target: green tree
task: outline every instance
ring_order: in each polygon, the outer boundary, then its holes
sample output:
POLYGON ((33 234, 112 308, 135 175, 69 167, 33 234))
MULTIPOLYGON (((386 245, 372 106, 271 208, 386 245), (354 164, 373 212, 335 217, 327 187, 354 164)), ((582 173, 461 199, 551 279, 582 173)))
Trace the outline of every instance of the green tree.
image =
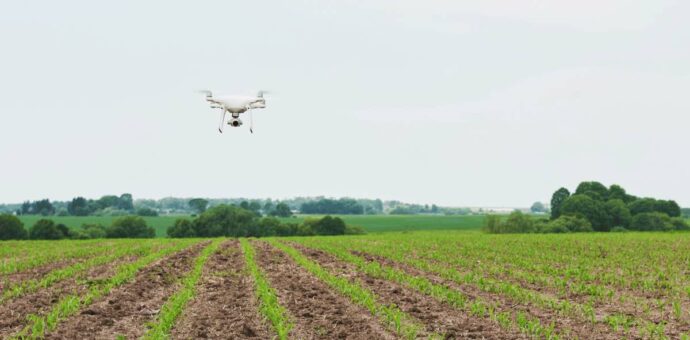
POLYGON ((627 206, 622 199, 609 199, 605 204, 605 208, 610 220, 611 225, 615 227, 615 226, 628 227, 631 221, 632 216, 627 206))
POLYGON ((8 214, 0 214, 0 240, 17 240, 26 239, 28 236, 28 234, 22 223, 20 219, 15 216, 8 214))
POLYGON ((628 205, 630 211, 632 215, 636 215, 641 213, 654 212, 656 208, 656 200, 652 198, 643 198, 630 202, 628 205))
POLYGON ((545 213, 547 210, 543 203, 539 202, 534 202, 531 207, 530 210, 532 213, 545 213))
POLYGON ((551 219, 555 219, 561 216, 561 206, 565 200, 566 200, 570 197, 570 193, 567 189, 562 187, 555 191, 552 196, 551 203, 551 219))
POLYGON ((56 240, 64 238, 65 234, 58 228, 54 221, 47 219, 40 219, 30 228, 29 233, 29 238, 35 240, 56 240))
POLYGON ((158 212, 156 210, 146 207, 141 207, 136 210, 136 215, 141 216, 158 216, 158 212))
POLYGON ((125 216, 117 218, 113 221, 111 227, 107 229, 107 236, 110 238, 151 238, 155 237, 155 230, 151 227, 147 226, 146 222, 142 217, 136 216, 125 216))
POLYGON ((616 184, 614 184, 609 187, 608 192, 608 198, 609 200, 614 199, 619 199, 626 203, 626 204, 634 200, 635 198, 634 196, 628 195, 625 189, 620 186, 616 184))
POLYGON ((345 234, 346 226, 343 220, 338 217, 332 217, 329 215, 317 220, 311 226, 314 231, 317 235, 341 235, 345 234))
MULTIPOLYGON (((106 195, 104 196, 103 196, 95 202, 95 206, 97 206, 99 210, 100 209, 111 208, 119 208, 121 204, 121 198, 117 196, 113 195, 106 195)), ((131 194, 130 197, 131 199, 131 194)))
POLYGON ((289 217, 293 215, 291 210, 289 206, 286 204, 281 202, 277 204, 275 208, 272 212, 271 214, 272 216, 285 217, 289 217))
POLYGON ((119 201, 118 208, 122 210, 129 211, 135 210, 134 209, 133 202, 133 198, 131 194, 127 193, 123 193, 119 198, 119 201))
POLYGON ((633 216, 631 221, 630 228, 631 230, 642 231, 666 231, 675 229, 670 217, 664 213, 656 212, 643 212, 633 216))
POLYGON ((655 203, 655 211, 665 213, 671 217, 681 217, 681 209, 679 205, 675 201, 671 200, 657 200, 655 203))
POLYGON ((580 195, 584 194, 596 200, 607 200, 608 196, 608 189, 602 183, 594 181, 586 181, 580 183, 576 189, 575 194, 580 195))
POLYGON ((188 206, 198 214, 200 214, 206 211, 209 202, 205 199, 201 198, 195 198, 188 201, 188 206))
POLYGON ((194 224, 194 226, 197 236, 202 237, 215 237, 220 236, 239 237, 243 237, 247 236, 247 229, 255 222, 256 216, 253 212, 246 210, 236 206, 222 204, 207 210, 203 213, 199 215, 194 224))
POLYGON ((581 216, 587 219, 591 223, 594 230, 597 231, 610 231, 611 227, 609 217, 606 212, 605 206, 604 202, 593 199, 588 195, 582 194, 575 194, 564 201, 560 209, 562 215, 581 216))
POLYGON ((73 200, 67 204, 67 210, 70 215, 77 216, 88 216, 91 212, 88 202, 84 197, 77 197, 72 199, 73 200))

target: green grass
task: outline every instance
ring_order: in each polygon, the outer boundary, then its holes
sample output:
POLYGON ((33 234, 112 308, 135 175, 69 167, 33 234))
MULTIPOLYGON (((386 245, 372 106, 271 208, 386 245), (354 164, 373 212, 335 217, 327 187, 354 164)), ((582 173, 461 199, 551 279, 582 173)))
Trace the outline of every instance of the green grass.
MULTIPOLYGON (((450 216, 440 215, 338 215, 348 224, 362 227, 369 233, 384 232, 447 230, 479 230, 483 224, 485 215, 454 215, 450 216)), ((300 222, 309 217, 321 217, 317 215, 298 215, 297 217, 291 218, 283 218, 282 221, 295 223, 300 222)))
MULTIPOLYGON (((368 233, 385 232, 440 230, 477 230, 483 225, 484 215, 456 215, 452 216, 436 215, 339 215, 347 224, 363 227, 368 233)), ((24 224, 25 228, 29 229, 37 221, 42 218, 48 218, 58 223, 64 224, 70 228, 79 228, 82 224, 93 223, 109 226, 117 216, 50 216, 46 217, 40 216, 27 215, 18 217, 24 224)), ((143 217, 149 226, 153 227, 156 232, 156 237, 166 237, 166 231, 168 227, 172 226, 175 220, 182 217, 192 218, 188 216, 160 216, 156 217, 143 217)), ((322 217, 318 215, 299 215, 292 218, 281 218, 282 222, 299 223, 309 217, 322 217)))

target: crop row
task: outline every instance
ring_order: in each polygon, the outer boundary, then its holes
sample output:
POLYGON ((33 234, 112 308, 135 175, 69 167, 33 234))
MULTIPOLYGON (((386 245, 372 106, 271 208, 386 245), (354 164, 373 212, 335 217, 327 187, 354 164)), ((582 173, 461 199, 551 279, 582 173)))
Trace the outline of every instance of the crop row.
POLYGON ((161 249, 156 252, 140 257, 136 261, 129 263, 125 263, 118 266, 114 275, 105 280, 94 283, 84 295, 76 295, 72 294, 62 297, 58 302, 53 305, 47 313, 39 315, 30 315, 26 317, 31 321, 20 333, 15 335, 15 338, 42 338, 46 332, 52 331, 56 328, 60 321, 76 313, 83 308, 89 305, 97 299, 109 293, 112 289, 130 281, 136 275, 138 271, 164 256, 174 253, 199 241, 197 240, 180 241, 168 247, 161 249))

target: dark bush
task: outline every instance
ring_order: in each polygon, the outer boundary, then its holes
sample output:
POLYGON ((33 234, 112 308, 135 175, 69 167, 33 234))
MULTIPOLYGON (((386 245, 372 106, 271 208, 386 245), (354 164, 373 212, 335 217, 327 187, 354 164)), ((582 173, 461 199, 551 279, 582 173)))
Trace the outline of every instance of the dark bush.
POLYGON ((570 232, 589 232, 593 231, 591 224, 588 220, 580 216, 576 216, 564 215, 552 221, 548 224, 546 232, 563 232, 563 230, 570 232))
POLYGON ((64 238, 65 234, 52 220, 48 219, 40 219, 30 228, 29 233, 29 238, 35 240, 56 240, 64 238))
POLYGON ((674 226, 671 222, 670 218, 667 214, 663 213, 655 212, 646 212, 644 213, 640 213, 634 216, 633 217, 630 226, 629 230, 642 231, 666 231, 673 230, 674 226))
POLYGON ((136 215, 141 216, 149 216, 153 217, 154 216, 158 216, 158 212, 156 210, 146 207, 141 207, 143 208, 138 208, 136 211, 136 215))
POLYGON ((175 221, 173 226, 172 226, 167 229, 167 233, 168 237, 177 238, 184 238, 197 237, 195 230, 193 227, 193 222, 187 219, 181 218, 175 221))
POLYGON ((145 220, 141 217, 137 216, 123 216, 125 217, 120 217, 114 220, 111 226, 107 230, 107 238, 151 238, 155 237, 155 231, 152 227, 148 227, 145 220))
POLYGON ((0 214, 0 240, 18 240, 25 239, 29 236, 21 221, 16 216, 8 214, 0 214))

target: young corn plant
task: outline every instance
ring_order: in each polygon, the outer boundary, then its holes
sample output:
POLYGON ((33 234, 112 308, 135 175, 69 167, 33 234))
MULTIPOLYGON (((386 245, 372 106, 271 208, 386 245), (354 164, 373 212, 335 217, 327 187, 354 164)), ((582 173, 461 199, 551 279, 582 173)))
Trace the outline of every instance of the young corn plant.
POLYGON ((148 330, 143 339, 165 339, 169 337, 169 334, 177 319, 181 314, 188 302, 195 296, 197 283, 201 277, 204 266, 211 255, 216 252, 223 239, 217 239, 207 246, 196 259, 192 269, 182 280, 183 284, 180 290, 170 296, 161 309, 156 321, 148 330))
POLYGON ((283 340, 288 339, 289 332, 294 326, 289 320, 287 311, 279 302, 274 289, 270 285, 263 273, 256 262, 255 257, 255 251, 253 247, 247 239, 242 238, 240 241, 241 247, 244 255, 246 267, 247 267, 254 280, 260 311, 271 323, 279 339, 283 340))

